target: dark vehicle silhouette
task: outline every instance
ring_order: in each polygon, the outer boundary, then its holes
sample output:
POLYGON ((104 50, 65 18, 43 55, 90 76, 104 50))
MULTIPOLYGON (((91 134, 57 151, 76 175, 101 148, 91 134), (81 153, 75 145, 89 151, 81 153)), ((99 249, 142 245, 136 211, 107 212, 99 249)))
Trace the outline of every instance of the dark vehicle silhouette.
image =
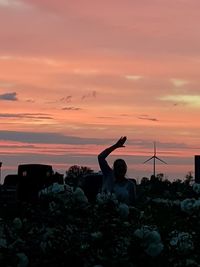
POLYGON ((10 174, 6 176, 4 180, 4 186, 14 186, 12 187, 17 186, 19 178, 20 177, 16 174, 10 174))
POLYGON ((14 203, 17 201, 34 201, 38 199, 38 192, 45 187, 50 185, 55 182, 62 184, 63 182, 63 175, 56 172, 55 175, 51 165, 39 164, 22 164, 18 166, 18 174, 10 174, 6 176, 4 180, 4 184, 0 186, 0 203, 14 203))
POLYGON ((17 194, 17 199, 21 201, 32 201, 37 200, 38 196, 38 192, 43 188, 51 184, 52 182, 53 171, 52 166, 48 165, 40 164, 23 164, 18 166, 18 173, 17 194))

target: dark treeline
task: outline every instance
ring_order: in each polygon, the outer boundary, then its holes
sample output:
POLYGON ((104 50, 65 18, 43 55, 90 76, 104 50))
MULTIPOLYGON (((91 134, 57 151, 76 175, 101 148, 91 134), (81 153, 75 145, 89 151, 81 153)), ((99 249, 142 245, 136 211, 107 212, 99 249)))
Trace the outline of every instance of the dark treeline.
MULTIPOLYGON (((0 197, 0 201, 33 201, 38 201, 38 192, 43 189, 53 184, 54 183, 70 185, 74 190, 78 187, 82 188, 89 201, 95 201, 96 196, 101 190, 103 177, 101 173, 97 173, 87 166, 83 166, 73 165, 66 170, 65 175, 53 171, 52 167, 48 165, 36 164, 29 164, 25 165, 19 165, 18 171, 18 175, 7 175, 4 180, 4 184, 1 186, 0 197)), ((138 184, 135 179, 131 179, 136 185, 136 201, 139 202, 149 197, 159 197, 171 199, 181 199, 195 195, 190 185, 195 181, 190 171, 183 180, 178 179, 173 181, 164 178, 164 175, 161 173, 154 176, 153 175, 149 178, 143 177, 138 184)))

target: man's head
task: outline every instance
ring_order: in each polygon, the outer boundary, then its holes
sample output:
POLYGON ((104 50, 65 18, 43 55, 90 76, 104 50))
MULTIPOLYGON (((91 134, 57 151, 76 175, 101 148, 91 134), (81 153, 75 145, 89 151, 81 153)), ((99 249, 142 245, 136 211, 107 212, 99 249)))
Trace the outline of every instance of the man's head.
POLYGON ((116 178, 124 178, 127 171, 127 166, 126 162, 122 159, 117 159, 116 161, 115 159, 113 166, 114 174, 116 178))

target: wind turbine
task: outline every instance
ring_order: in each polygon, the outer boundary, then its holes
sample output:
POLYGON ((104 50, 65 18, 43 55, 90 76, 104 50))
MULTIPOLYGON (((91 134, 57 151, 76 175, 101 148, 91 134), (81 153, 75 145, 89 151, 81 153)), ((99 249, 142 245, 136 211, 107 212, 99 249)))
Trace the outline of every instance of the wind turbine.
POLYGON ((168 164, 166 162, 156 156, 156 142, 154 142, 154 155, 150 158, 145 161, 144 164, 149 161, 153 159, 153 174, 155 178, 156 172, 156 160, 158 160, 165 164, 168 164))

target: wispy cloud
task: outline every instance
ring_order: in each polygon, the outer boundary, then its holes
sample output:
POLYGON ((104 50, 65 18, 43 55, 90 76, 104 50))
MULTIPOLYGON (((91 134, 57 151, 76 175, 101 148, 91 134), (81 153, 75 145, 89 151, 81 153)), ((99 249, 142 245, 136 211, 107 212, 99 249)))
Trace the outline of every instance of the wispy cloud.
POLYGON ((179 101, 181 102, 172 103, 174 104, 172 105, 176 107, 179 106, 184 106, 188 104, 184 102, 179 101))
POLYGON ((104 119, 102 120, 107 119, 105 120, 109 119, 108 120, 110 119, 115 120, 117 118, 110 116, 100 116, 96 118, 100 119, 104 119))
POLYGON ((72 101, 72 97, 70 94, 69 96, 63 97, 59 100, 62 102, 68 103, 72 101))
POLYGON ((16 92, 11 92, 13 93, 5 93, 0 95, 0 100, 11 101, 18 101, 17 94, 16 92))
POLYGON ((125 78, 128 80, 136 81, 142 79, 143 77, 144 76, 136 75, 125 75, 125 78))
POLYGON ((0 7, 9 8, 26 8, 27 6, 25 3, 19 0, 0 0, 0 7))
MULTIPOLYGON (((27 63, 36 64, 43 64, 45 67, 45 65, 49 67, 56 67, 56 68, 60 66, 60 62, 59 64, 56 60, 50 58, 44 57, 37 57, 21 56, 17 56, 6 54, 8 55, 0 55, 0 61, 18 61, 22 63, 27 63)), ((1 4, 0 6, 1 8, 1 4)))
POLYGON ((48 120, 54 119, 48 115, 50 114, 36 113, 15 113, 17 114, 11 113, 0 113, 0 118, 15 118, 28 119, 26 118, 31 119, 50 119, 48 120))
POLYGON ((85 76, 90 75, 95 75, 99 73, 99 71, 95 69, 75 69, 72 71, 76 74, 81 75, 87 75, 85 76))
POLYGON ((131 115, 129 114, 120 114, 120 116, 125 117, 129 117, 131 115))
POLYGON ((177 105, 179 103, 183 104, 183 103, 195 108, 199 108, 200 106, 200 95, 167 95, 162 97, 161 96, 160 100, 165 101, 173 102, 177 105))
MULTIPOLYGON (((116 140, 109 138, 94 138, 80 137, 72 136, 54 132, 53 133, 45 132, 41 132, 37 133, 21 131, 0 131, 0 140, 18 142, 28 145, 34 146, 36 144, 51 144, 82 145, 102 145, 111 144, 116 140)), ((159 150, 161 151, 169 149, 172 151, 178 149, 193 149, 194 147, 185 143, 179 142, 161 142, 157 141, 156 143, 159 150)), ((153 150, 153 141, 142 139, 134 139, 128 139, 128 144, 132 146, 150 151, 153 150)), ((81 148, 84 149, 84 147, 81 148)))
POLYGON ((21 142, 26 143, 57 144, 80 144, 78 145, 85 144, 94 144, 98 145, 101 144, 110 143, 114 140, 108 139, 88 138, 84 138, 65 135, 59 133, 55 133, 43 132, 37 133, 18 131, 0 131, 0 140, 21 142))
POLYGON ((67 103, 71 103, 72 101, 73 96, 71 95, 67 95, 69 96, 64 96, 60 98, 55 100, 45 102, 48 104, 58 104, 63 103, 61 104, 65 103, 63 104, 67 103))
POLYGON ((32 99, 27 99, 26 102, 30 103, 34 103, 36 101, 32 99))
POLYGON ((189 83, 189 81, 181 79, 177 79, 174 78, 170 79, 170 80, 175 87, 181 87, 189 83))
POLYGON ((97 93, 94 89, 93 91, 86 94, 81 97, 82 100, 84 100, 88 98, 96 98, 97 94, 97 93))
POLYGON ((0 87, 5 88, 10 88, 14 86, 14 84, 9 82, 1 81, 0 82, 0 87))
POLYGON ((138 119, 143 120, 147 120, 157 122, 158 120, 158 119, 153 117, 149 117, 149 115, 141 115, 137 117, 138 119))
POLYGON ((74 107, 70 106, 71 107, 66 107, 62 108, 62 110, 75 111, 81 110, 82 109, 78 107, 74 107))

